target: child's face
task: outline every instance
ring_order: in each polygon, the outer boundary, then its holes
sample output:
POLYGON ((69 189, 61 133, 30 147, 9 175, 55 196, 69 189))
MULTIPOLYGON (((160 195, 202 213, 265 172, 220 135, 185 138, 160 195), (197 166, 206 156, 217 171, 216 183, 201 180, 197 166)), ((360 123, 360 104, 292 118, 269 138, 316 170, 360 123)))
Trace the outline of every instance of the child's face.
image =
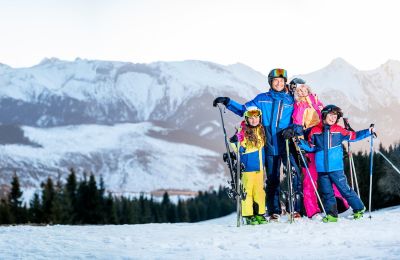
POLYGON ((300 97, 307 97, 309 95, 308 88, 305 86, 307 85, 301 84, 297 86, 296 89, 297 95, 300 97))
POLYGON ((258 117, 249 117, 248 120, 249 124, 254 127, 259 125, 260 121, 260 117, 256 116, 258 117))
POLYGON ((336 123, 337 119, 337 114, 333 113, 328 113, 324 121, 325 124, 332 125, 336 123))

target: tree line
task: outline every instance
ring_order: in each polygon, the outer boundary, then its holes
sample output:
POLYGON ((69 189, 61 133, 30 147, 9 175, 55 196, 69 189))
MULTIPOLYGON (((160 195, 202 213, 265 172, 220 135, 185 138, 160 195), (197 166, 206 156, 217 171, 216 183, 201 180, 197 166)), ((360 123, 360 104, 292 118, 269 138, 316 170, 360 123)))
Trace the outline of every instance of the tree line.
POLYGON ((12 177, 11 190, 7 198, 3 198, 0 203, 0 224, 77 224, 125 224, 194 222, 220 217, 232 213, 235 209, 235 204, 226 194, 224 188, 220 187, 218 191, 201 192, 195 197, 184 200, 179 199, 177 203, 172 202, 168 194, 165 192, 161 201, 156 201, 153 197, 142 194, 138 197, 132 197, 114 196, 110 193, 106 194, 103 178, 97 183, 94 175, 90 174, 88 179, 85 173, 82 180, 77 180, 75 169, 71 169, 65 184, 58 180, 55 184, 50 177, 41 186, 41 192, 34 194, 28 206, 22 202, 22 194, 17 173, 12 177))
MULTIPOLYGON (((374 153, 373 160, 372 202, 371 204, 372 210, 398 205, 400 205, 400 174, 394 170, 392 166, 378 153, 374 153)), ((359 152, 353 155, 358 181, 360 192, 360 197, 368 209, 370 177, 370 153, 369 152, 359 152)), ((400 165, 400 144, 398 143, 385 148, 381 144, 379 147, 379 151, 385 155, 398 169, 400 165)), ((350 183, 348 155, 345 159, 345 163, 349 181, 350 183)))

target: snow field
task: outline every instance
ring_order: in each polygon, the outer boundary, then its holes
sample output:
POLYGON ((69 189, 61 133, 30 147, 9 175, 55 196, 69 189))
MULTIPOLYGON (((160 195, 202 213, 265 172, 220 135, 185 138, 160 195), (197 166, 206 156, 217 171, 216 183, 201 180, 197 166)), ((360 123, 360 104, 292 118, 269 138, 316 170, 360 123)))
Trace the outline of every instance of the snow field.
POLYGON ((368 213, 363 219, 355 221, 341 217, 338 223, 324 223, 304 218, 296 223, 270 223, 265 225, 236 227, 234 214, 219 219, 197 223, 125 225, 89 226, 20 226, 0 227, 0 259, 55 259, 76 258, 83 259, 87 258, 104 259, 223 259, 255 258, 274 259, 347 259, 351 258, 372 259, 400 259, 400 206, 387 209, 373 212, 372 219, 368 219, 368 213))

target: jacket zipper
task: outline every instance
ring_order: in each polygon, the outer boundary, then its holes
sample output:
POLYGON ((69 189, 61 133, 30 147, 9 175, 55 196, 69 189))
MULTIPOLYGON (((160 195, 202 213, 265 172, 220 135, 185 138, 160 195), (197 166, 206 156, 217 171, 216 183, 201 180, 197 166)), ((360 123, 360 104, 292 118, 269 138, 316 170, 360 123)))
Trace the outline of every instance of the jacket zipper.
POLYGON ((328 129, 326 133, 327 137, 326 135, 326 143, 324 151, 325 159, 324 157, 325 165, 325 169, 327 173, 329 170, 329 165, 328 154, 330 147, 331 143, 330 145, 330 130, 328 129))
POLYGON ((282 110, 283 106, 281 106, 281 101, 279 101, 278 106, 278 112, 276 124, 276 128, 278 128, 279 124, 282 114, 282 110))

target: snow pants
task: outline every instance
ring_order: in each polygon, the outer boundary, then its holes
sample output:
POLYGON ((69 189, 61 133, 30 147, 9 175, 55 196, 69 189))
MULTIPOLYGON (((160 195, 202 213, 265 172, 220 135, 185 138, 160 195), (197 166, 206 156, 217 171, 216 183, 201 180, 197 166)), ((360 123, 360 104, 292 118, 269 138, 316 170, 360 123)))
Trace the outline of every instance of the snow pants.
MULTIPOLYGON (((308 163, 308 167, 312 180, 310 178, 306 170, 306 168, 302 167, 303 177, 303 187, 304 205, 307 216, 310 218, 317 213, 321 212, 318 204, 318 200, 315 191, 313 187, 312 182, 313 181, 316 187, 318 187, 318 174, 316 170, 315 159, 315 153, 308 153, 307 156, 309 160, 308 163)), ((332 185, 334 193, 335 198, 342 201, 345 208, 348 208, 349 206, 347 202, 340 193, 335 184, 332 185)))
POLYGON ((242 172, 242 181, 246 194, 245 200, 242 200, 242 216, 246 217, 256 215, 261 215, 265 214, 266 209, 265 204, 265 199, 264 182, 263 171, 256 171, 252 172, 242 172))
POLYGON ((356 211, 364 209, 364 204, 354 191, 348 184, 347 179, 345 175, 343 170, 338 171, 326 172, 319 172, 318 178, 322 196, 322 200, 327 214, 334 216, 338 215, 336 199, 335 198, 332 186, 334 183, 342 196, 347 200, 348 204, 352 207, 353 211, 356 211))
MULTIPOLYGON (((267 179, 267 207, 269 215, 276 214, 281 214, 280 195, 280 171, 282 162, 286 166, 287 156, 283 155, 270 156, 266 155, 267 179)), ((290 154, 289 158, 294 171, 293 180, 293 189, 295 198, 294 205, 294 211, 300 212, 301 208, 301 194, 302 190, 301 186, 301 177, 299 168, 292 154, 290 154)))

